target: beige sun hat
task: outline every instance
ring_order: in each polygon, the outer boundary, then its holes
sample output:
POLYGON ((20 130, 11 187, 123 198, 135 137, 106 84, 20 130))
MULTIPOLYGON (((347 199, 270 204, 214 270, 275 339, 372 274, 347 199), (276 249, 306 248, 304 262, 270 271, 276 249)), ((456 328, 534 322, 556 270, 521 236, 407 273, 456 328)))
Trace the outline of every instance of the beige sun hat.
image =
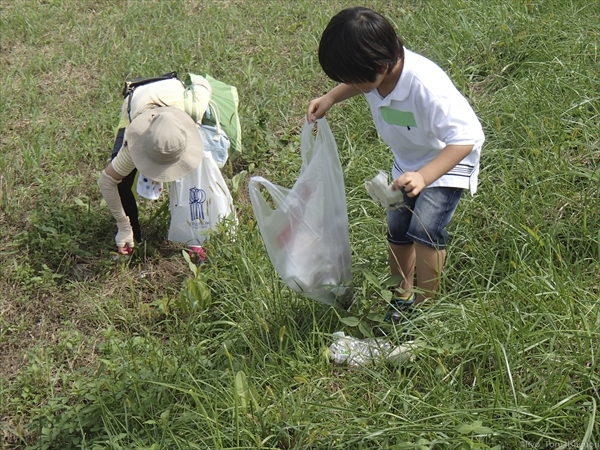
POLYGON ((174 107, 158 107, 146 111, 135 118, 127 127, 126 138, 133 162, 139 171, 153 180, 161 182, 168 182, 182 178, 198 167, 204 154, 203 145, 197 126, 191 117, 184 112, 174 107))

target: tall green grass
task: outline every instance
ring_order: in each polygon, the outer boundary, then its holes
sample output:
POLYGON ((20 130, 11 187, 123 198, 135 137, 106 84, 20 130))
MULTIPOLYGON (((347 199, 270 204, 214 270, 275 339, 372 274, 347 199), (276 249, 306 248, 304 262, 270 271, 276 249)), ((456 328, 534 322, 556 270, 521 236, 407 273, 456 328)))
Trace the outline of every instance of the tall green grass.
MULTIPOLYGON (((321 72, 315 55, 320 34, 333 13, 354 3, 346 1, 236 1, 16 1, 0 3, 0 301, 0 448, 63 449, 222 449, 245 448, 312 449, 430 448, 439 449, 594 448, 600 444, 598 425, 600 244, 599 198, 600 104, 600 3, 586 1, 530 0, 365 2, 391 19, 410 48, 438 62, 470 99, 486 131, 479 192, 463 199, 451 225, 452 241, 437 303, 414 321, 410 337, 418 343, 415 361, 399 366, 383 362, 358 368, 332 366, 326 354, 333 332, 340 330, 360 336, 371 329, 373 314, 384 312, 388 273, 384 213, 370 201, 362 185, 380 169, 389 170, 392 157, 375 133, 366 102, 360 97, 334 107, 328 114, 345 172, 356 301, 347 314, 295 295, 281 283, 266 254, 244 187, 232 187, 240 221, 235 234, 224 232, 208 245, 209 262, 199 268, 182 257, 181 249, 165 240, 169 221, 159 202, 141 204, 142 223, 147 239, 128 263, 112 262, 114 223, 96 187, 96 177, 107 161, 119 112, 123 80, 170 71, 207 73, 239 88, 244 154, 223 170, 228 180, 245 170, 290 187, 300 169, 299 134, 308 101, 334 86, 321 72), (366 327, 352 327, 346 316, 359 318, 366 327)), ((397 329, 390 337, 398 343, 407 338, 397 329)))

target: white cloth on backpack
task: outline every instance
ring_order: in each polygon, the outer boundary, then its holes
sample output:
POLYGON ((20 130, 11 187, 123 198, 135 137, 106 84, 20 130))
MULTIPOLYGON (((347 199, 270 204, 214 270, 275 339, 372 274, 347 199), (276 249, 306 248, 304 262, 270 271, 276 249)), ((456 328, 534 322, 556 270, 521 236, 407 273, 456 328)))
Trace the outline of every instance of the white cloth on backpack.
POLYGON ((136 187, 137 192, 140 196, 150 200, 157 200, 160 196, 163 190, 163 183, 161 182, 155 181, 146 176, 141 173, 138 173, 138 179, 136 187))

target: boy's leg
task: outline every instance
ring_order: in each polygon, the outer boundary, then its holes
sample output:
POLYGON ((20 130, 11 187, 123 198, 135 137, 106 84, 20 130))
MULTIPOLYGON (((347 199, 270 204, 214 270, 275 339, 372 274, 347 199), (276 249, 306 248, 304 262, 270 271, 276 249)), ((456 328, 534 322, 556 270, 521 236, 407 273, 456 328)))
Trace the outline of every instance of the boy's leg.
POLYGON ((420 288, 414 303, 416 305, 425 300, 433 297, 438 288, 440 278, 445 260, 446 250, 441 250, 418 243, 415 243, 417 282, 417 286, 420 288))
POLYGON ((410 198, 403 191, 404 197, 403 205, 398 208, 389 209, 387 212, 387 225, 388 227, 387 234, 389 263, 392 276, 400 275, 402 281, 396 286, 397 289, 396 296, 404 298, 411 298, 414 283, 415 263, 415 247, 411 238, 407 237, 407 233, 412 219, 414 206, 416 198, 410 198))
POLYGON ((414 244, 404 245, 399 245, 388 243, 389 247, 389 263, 392 276, 399 276, 403 279, 397 287, 400 291, 399 294, 404 297, 408 297, 412 292, 414 280, 415 262, 416 257, 414 244))
POLYGON ((433 297, 437 291, 446 255, 445 249, 448 239, 446 227, 452 218, 464 189, 445 187, 425 188, 417 197, 414 208, 414 214, 406 235, 415 242, 417 286, 420 290, 414 303, 416 304, 433 297))

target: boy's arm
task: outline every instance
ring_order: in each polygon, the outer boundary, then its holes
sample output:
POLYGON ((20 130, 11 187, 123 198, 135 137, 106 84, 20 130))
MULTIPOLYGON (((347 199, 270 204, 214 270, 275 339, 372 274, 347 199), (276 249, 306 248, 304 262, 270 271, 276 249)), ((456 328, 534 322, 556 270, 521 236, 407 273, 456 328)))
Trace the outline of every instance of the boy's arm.
POLYGON ((330 109, 333 104, 338 103, 361 93, 361 91, 351 85, 341 83, 323 96, 313 100, 310 102, 307 113, 307 119, 310 124, 325 116, 326 112, 330 109))
POLYGON ((473 150, 474 145, 447 145, 433 160, 416 172, 406 172, 392 182, 392 189, 399 189, 403 188, 409 197, 413 197, 417 195, 426 187, 448 172, 453 168, 473 150))

